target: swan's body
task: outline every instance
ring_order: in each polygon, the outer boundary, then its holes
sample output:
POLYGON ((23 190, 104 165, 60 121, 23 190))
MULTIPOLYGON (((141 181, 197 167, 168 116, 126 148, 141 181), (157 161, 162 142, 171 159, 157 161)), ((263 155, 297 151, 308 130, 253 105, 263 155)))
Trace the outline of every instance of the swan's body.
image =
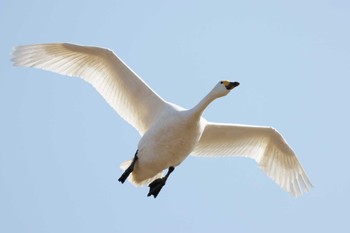
POLYGON ((156 122, 157 127, 151 127, 142 137, 138 145, 138 156, 139 158, 134 170, 131 174, 131 180, 136 184, 142 184, 146 183, 155 176, 170 167, 175 167, 181 163, 193 150, 200 138, 203 131, 203 127, 197 116, 193 116, 192 112, 188 110, 179 110, 175 108, 162 114, 156 122))
POLYGON ((221 81, 214 88, 200 103, 190 110, 185 109, 165 101, 150 88, 110 50, 94 47, 89 47, 70 44, 40 44, 17 47, 14 51, 13 57, 14 65, 40 68, 66 75, 79 77, 92 84, 111 106, 129 123, 137 129, 141 136, 134 159, 123 163, 122 166, 125 171, 119 180, 123 183, 128 176, 131 182, 138 185, 150 184, 150 195, 157 196, 161 188, 172 171, 190 154, 197 156, 240 156, 249 157, 255 160, 266 174, 270 177, 286 191, 296 196, 309 189, 312 185, 293 151, 279 133, 271 127, 265 127, 229 124, 208 123, 202 116, 203 111, 214 99, 227 95, 234 87, 238 86, 238 82, 221 81), (169 168, 167 175, 161 179, 162 171, 169 168))

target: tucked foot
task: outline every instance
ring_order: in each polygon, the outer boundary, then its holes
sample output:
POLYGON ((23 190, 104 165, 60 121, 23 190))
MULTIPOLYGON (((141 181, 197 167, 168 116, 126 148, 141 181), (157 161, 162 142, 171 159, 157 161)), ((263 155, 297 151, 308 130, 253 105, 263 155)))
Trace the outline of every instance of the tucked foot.
POLYGON ((130 169, 130 167, 128 167, 121 176, 118 180, 119 182, 124 183, 133 170, 134 169, 130 169))
POLYGON ((135 164, 138 158, 137 156, 138 150, 137 150, 131 164, 130 165, 124 172, 118 180, 119 182, 124 183, 125 181, 134 169, 135 164))
POLYGON ((147 196, 149 196, 153 195, 155 199, 156 198, 163 187, 166 183, 167 179, 172 172, 174 171, 174 167, 169 167, 167 174, 163 178, 159 178, 155 180, 147 186, 150 187, 150 190, 147 196))

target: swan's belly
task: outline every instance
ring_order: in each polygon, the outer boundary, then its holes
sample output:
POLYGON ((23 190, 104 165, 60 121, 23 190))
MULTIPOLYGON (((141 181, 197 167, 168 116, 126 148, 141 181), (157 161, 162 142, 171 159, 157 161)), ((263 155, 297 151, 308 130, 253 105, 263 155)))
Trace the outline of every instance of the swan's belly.
POLYGON ((174 167, 178 165, 191 153, 199 139, 202 132, 199 122, 191 124, 186 124, 181 121, 177 121, 181 123, 179 123, 168 121, 167 124, 163 124, 156 128, 148 131, 141 139, 138 146, 138 161, 135 166, 134 172, 134 177, 140 180, 145 180, 150 178, 162 171, 170 167, 174 167))

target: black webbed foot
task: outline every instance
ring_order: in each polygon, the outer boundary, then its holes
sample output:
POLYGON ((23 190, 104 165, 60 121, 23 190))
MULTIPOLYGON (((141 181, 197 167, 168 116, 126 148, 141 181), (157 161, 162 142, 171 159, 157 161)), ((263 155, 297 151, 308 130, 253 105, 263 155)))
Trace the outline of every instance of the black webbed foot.
POLYGON ((134 169, 135 164, 138 158, 137 156, 138 150, 137 150, 131 164, 130 165, 124 172, 118 180, 119 181, 122 183, 126 182, 125 181, 134 169))
POLYGON ((155 180, 147 186, 150 187, 150 190, 147 196, 149 196, 153 195, 155 199, 156 198, 163 187, 166 183, 167 179, 172 172, 174 171, 174 167, 169 167, 167 174, 163 178, 159 178, 155 180))
POLYGON ((155 180, 147 186, 150 187, 150 190, 147 196, 149 196, 153 195, 155 199, 156 198, 164 185, 165 185, 166 181, 165 177, 163 178, 159 178, 155 180))

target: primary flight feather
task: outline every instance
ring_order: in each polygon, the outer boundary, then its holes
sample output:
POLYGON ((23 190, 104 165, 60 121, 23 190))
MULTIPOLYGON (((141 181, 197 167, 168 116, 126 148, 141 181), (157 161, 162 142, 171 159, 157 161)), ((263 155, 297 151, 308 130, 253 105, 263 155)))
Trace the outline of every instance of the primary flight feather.
POLYGON ((226 95, 237 86, 239 82, 220 81, 207 96, 202 99, 196 106, 188 110, 164 100, 159 96, 120 59, 110 50, 97 47, 91 47, 62 43, 19 46, 13 50, 13 64, 17 66, 33 67, 83 79, 96 88, 96 89, 117 113, 137 130, 141 136, 136 152, 132 160, 124 162, 121 166, 125 171, 119 179, 123 184, 127 178, 136 185, 143 185, 148 184, 150 188, 148 195, 157 196, 171 173, 188 155, 201 156, 242 156, 254 159, 265 173, 286 191, 297 197, 309 189, 312 185, 294 152, 281 135, 273 127, 266 127, 232 124, 224 124, 208 122, 201 116, 204 110, 215 99, 226 95), (162 171, 168 169, 167 174, 162 178, 162 171))

